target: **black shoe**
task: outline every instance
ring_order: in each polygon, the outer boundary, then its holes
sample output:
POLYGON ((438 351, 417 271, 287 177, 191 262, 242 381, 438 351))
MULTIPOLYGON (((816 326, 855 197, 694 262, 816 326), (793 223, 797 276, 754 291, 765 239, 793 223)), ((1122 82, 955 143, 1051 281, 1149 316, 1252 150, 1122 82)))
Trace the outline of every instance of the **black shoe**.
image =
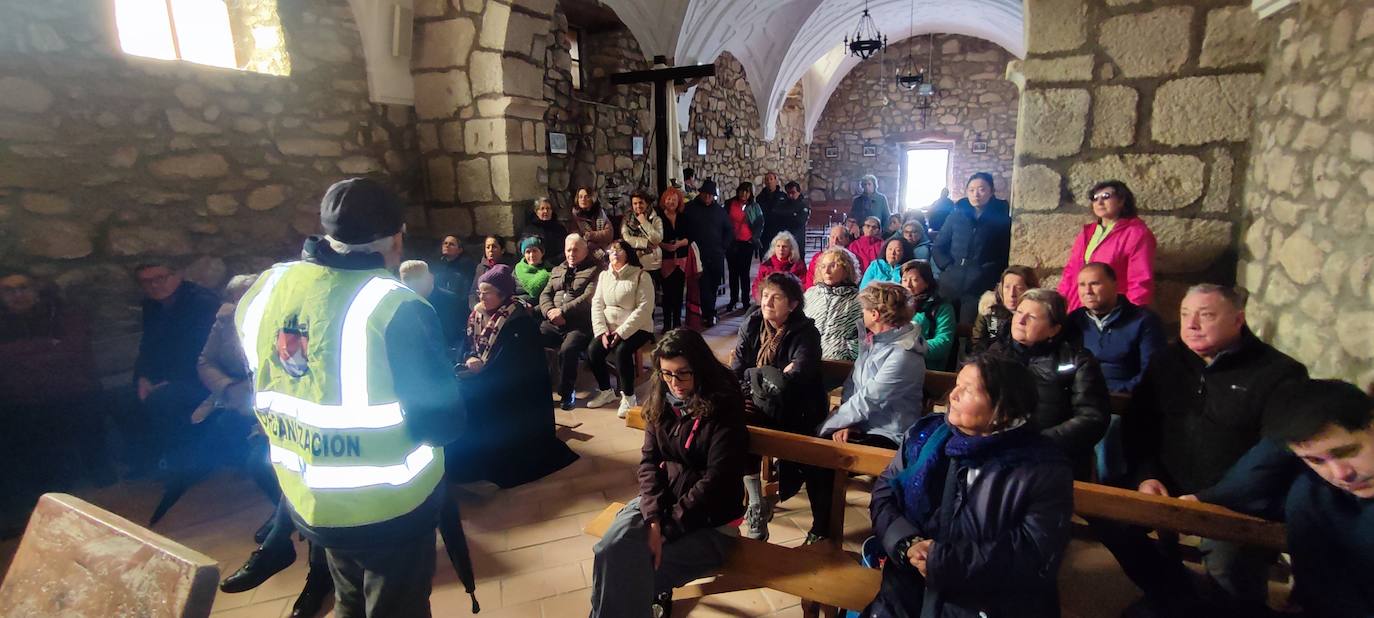
POLYGON ((670 618, 672 611, 672 592, 666 592, 658 594, 651 606, 651 615, 655 618, 670 618))
POLYGON ((261 545, 275 526, 275 514, 273 514, 254 532, 254 539, 256 544, 261 545))
POLYGON ((334 588, 332 579, 328 571, 318 567, 312 567, 308 574, 304 587, 292 607, 291 618, 312 618, 318 614, 325 601, 333 595, 334 588))
POLYGON ((574 409, 576 404, 575 395, 571 392, 562 396, 559 408, 564 411, 570 411, 574 409))
POLYGON ((296 558, 294 547, 290 547, 289 551, 268 552, 259 547, 240 568, 220 583, 220 591, 227 593, 237 593, 247 591, 255 588, 277 573, 290 566, 296 558))

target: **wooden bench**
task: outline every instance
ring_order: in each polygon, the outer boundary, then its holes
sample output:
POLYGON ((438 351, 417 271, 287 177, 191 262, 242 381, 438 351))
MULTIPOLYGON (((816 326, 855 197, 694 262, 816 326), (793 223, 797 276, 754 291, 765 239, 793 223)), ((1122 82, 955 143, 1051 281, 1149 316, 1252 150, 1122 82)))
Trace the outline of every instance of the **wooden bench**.
MULTIPOLYGON (((926 370, 925 375, 924 387, 927 393, 938 394, 937 401, 944 402, 949 392, 953 390, 957 377, 957 373, 933 370, 926 370)), ((844 361, 822 360, 822 373, 826 382, 831 383, 835 381, 841 382, 851 374, 853 370, 854 363, 850 361, 844 361)), ((1110 400, 1111 413, 1124 415, 1129 407, 1130 395, 1122 393, 1110 393, 1110 400)))
MULTIPOLYGON (((876 595, 881 578, 878 570, 866 568, 841 549, 848 473, 878 476, 884 471, 895 454, 893 450, 850 444, 753 426, 749 426, 751 454, 836 470, 830 542, 799 548, 790 548, 739 538, 718 579, 674 591, 674 598, 683 599, 747 588, 764 587, 794 595, 816 603, 803 603, 807 616, 814 616, 822 610, 834 616, 837 608, 861 609, 876 595)), ((1081 516, 1102 518, 1157 529, 1282 550, 1286 541, 1283 525, 1232 511, 1216 505, 1148 495, 1124 489, 1076 481, 1074 485, 1074 510, 1081 516)), ((612 504, 584 529, 589 534, 600 536, 623 505, 612 504)), ((639 408, 631 408, 626 420, 627 426, 644 429, 644 421, 639 408)))
POLYGON ((69 495, 49 493, 41 497, 31 517, 8 573, 0 587, 0 617, 61 616, 141 616, 151 618, 198 618, 210 615, 219 574, 216 561, 100 508, 69 495))

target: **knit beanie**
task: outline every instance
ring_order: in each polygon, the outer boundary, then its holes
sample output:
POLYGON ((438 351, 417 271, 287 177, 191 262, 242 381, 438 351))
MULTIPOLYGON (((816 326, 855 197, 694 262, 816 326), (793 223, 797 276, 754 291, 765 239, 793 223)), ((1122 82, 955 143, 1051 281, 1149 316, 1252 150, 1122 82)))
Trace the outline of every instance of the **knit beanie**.
POLYGON ((517 283, 512 274, 510 266, 503 264, 499 264, 487 270, 478 280, 478 284, 485 283, 492 285, 501 293, 504 298, 509 298, 514 295, 517 283))
POLYGON ((520 242, 520 251, 522 255, 528 249, 538 247, 541 251, 544 250, 542 240, 537 236, 529 236, 520 242))

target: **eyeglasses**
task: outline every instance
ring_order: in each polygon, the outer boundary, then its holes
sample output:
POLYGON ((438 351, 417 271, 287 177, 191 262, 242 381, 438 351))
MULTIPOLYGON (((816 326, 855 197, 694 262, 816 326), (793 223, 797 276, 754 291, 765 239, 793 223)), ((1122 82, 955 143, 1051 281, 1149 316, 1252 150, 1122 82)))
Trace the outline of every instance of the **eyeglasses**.
POLYGON ((694 376, 694 372, 689 369, 686 369, 675 372, 664 370, 660 370, 659 373, 664 381, 684 382, 692 380, 694 376))
POLYGON ((165 274, 155 275, 148 277, 138 277, 137 281, 141 286, 154 285, 158 285, 167 281, 172 275, 170 272, 165 274))
POLYGON ((1107 200, 1116 197, 1116 193, 1104 191, 1091 196, 1091 200, 1094 202, 1107 200))

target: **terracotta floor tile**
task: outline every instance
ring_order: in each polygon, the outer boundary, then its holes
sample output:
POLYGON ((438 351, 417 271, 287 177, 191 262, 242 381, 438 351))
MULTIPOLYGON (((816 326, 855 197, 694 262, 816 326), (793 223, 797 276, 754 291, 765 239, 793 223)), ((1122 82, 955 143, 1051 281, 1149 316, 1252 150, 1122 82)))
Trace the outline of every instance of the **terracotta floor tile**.
POLYGON ((760 616, 773 612, 774 610, 759 590, 746 590, 714 595, 685 602, 674 603, 674 615, 682 615, 694 618, 723 617, 760 616))
POLYGON ((506 531, 508 547, 512 549, 545 543, 582 534, 576 514, 523 526, 516 527, 506 531))
POLYGON ((580 535, 575 537, 552 542, 539 546, 543 553, 543 564, 547 566, 557 566, 565 564, 577 563, 592 556, 592 547, 598 539, 585 535, 580 535))
POLYGON ((501 581, 502 606, 511 606, 585 588, 585 583, 581 568, 578 564, 568 564, 547 569, 522 574, 506 578, 501 581))
POLYGON ((284 598, 213 613, 213 618, 279 618, 294 600, 284 598))
POLYGON ((603 510, 610 501, 602 491, 594 491, 582 494, 555 496, 540 503, 537 516, 535 521, 551 519, 586 512, 591 512, 603 510))
POLYGON ((589 588, 566 593, 545 599, 540 602, 542 609, 543 618, 582 618, 588 616, 591 609, 589 588))

